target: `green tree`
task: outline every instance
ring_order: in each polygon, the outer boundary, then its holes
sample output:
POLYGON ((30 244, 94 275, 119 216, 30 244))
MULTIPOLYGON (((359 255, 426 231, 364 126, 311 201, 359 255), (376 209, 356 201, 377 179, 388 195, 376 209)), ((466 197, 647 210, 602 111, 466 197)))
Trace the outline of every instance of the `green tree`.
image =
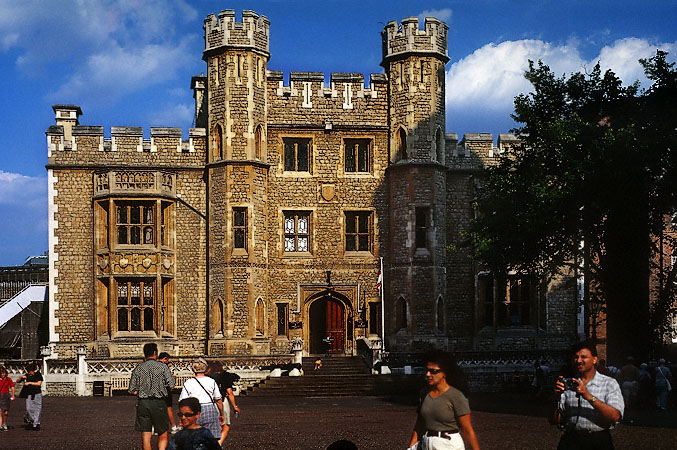
MULTIPOLYGON (((585 298, 588 313, 603 309, 606 314, 608 352, 611 359, 619 359, 626 355, 647 356, 652 330, 666 315, 649 313, 649 271, 654 242, 650 236, 663 230, 665 216, 675 212, 677 115, 675 109, 677 73, 666 60, 667 54, 659 51, 653 58, 640 61, 653 85, 641 92, 637 83, 626 87, 612 71, 602 73, 598 64, 588 73, 575 73, 568 77, 558 77, 542 62, 530 62, 526 75, 534 91, 516 97, 513 119, 522 126, 512 131, 521 136, 522 144, 488 171, 486 182, 478 194, 477 206, 479 214, 471 229, 474 256, 498 274, 507 270, 550 276, 566 268, 585 272, 587 280, 585 298)), ((672 304, 669 294, 663 301, 672 304)), ((587 329, 592 335, 594 326, 587 329)))

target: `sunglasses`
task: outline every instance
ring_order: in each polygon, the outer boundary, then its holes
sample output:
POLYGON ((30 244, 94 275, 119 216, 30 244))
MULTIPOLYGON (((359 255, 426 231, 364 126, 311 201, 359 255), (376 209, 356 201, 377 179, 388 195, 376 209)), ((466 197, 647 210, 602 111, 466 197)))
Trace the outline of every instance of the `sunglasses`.
POLYGON ((426 368, 426 373, 431 373, 429 374, 434 375, 439 373, 443 370, 439 369, 434 369, 426 368))
POLYGON ((179 418, 186 417, 192 417, 198 414, 196 413, 182 413, 181 412, 177 413, 177 415, 179 418))

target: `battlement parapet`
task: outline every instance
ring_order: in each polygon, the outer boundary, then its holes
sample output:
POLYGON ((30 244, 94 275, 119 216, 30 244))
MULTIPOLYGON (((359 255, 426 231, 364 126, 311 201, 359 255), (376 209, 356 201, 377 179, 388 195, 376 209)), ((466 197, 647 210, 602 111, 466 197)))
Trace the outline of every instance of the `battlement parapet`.
POLYGON ((52 125, 46 130, 48 149, 48 158, 58 151, 76 151, 83 146, 88 149, 102 152, 135 151, 141 153, 152 153, 172 151, 179 153, 195 154, 197 141, 206 139, 206 130, 202 128, 190 128, 189 133, 189 140, 182 140, 182 129, 173 127, 150 127, 150 139, 143 139, 143 127, 111 126, 111 138, 104 138, 104 126, 73 126, 70 130, 70 139, 66 134, 64 125, 52 125))
POLYGON ((419 29, 419 22, 417 17, 410 17, 402 20, 402 24, 398 25, 397 21, 392 21, 387 24, 382 32, 382 52, 383 60, 381 65, 385 67, 394 60, 399 59, 409 54, 425 54, 437 57, 446 63, 449 59, 447 45, 447 36, 449 27, 444 22, 432 17, 426 17, 423 31, 419 29))
POLYGON ((269 47, 269 32, 270 22, 266 16, 260 16, 253 11, 245 10, 241 13, 243 19, 241 23, 235 21, 235 10, 223 10, 217 15, 211 14, 206 17, 203 28, 205 32, 204 36, 205 44, 204 59, 211 54, 228 48, 253 50, 263 54, 266 58, 270 58, 269 47))
POLYGON ((482 168, 496 165, 499 161, 500 157, 510 154, 521 142, 518 136, 512 134, 504 133, 499 134, 497 146, 493 145, 493 135, 490 133, 466 133, 459 143, 457 133, 447 133, 445 136, 446 146, 451 167, 458 169, 482 168))
POLYGON ((302 107, 312 108, 312 97, 325 98, 336 98, 343 101, 343 109, 352 109, 352 98, 358 98, 373 99, 378 97, 378 91, 386 89, 387 78, 385 74, 371 74, 369 87, 364 87, 364 75, 360 73, 331 73, 328 83, 323 72, 290 72, 290 82, 288 86, 284 85, 284 77, 282 71, 267 71, 267 78, 277 96, 286 97, 303 97, 302 107))

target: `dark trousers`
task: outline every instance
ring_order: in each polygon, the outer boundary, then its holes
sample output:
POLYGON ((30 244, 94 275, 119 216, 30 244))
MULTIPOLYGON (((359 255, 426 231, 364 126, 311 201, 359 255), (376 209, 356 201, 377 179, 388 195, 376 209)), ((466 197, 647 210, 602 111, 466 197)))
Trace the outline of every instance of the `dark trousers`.
POLYGON ((562 436, 558 445, 557 450, 614 450, 614 448, 610 432, 607 430, 603 431, 594 432, 576 431, 566 431, 562 436))

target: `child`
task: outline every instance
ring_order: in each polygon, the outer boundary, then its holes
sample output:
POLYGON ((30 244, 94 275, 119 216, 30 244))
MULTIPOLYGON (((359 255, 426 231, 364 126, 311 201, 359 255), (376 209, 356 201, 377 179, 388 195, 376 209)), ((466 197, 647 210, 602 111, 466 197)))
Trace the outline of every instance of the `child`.
POLYGON ((193 397, 183 398, 178 404, 179 408, 178 418, 182 430, 172 437, 167 448, 170 450, 222 450, 221 446, 209 430, 198 425, 196 421, 200 418, 201 406, 199 400, 193 397))
POLYGON ((8 431, 8 414, 11 401, 15 399, 15 386, 13 380, 8 377, 8 372, 4 367, 0 366, 0 431, 8 431))

